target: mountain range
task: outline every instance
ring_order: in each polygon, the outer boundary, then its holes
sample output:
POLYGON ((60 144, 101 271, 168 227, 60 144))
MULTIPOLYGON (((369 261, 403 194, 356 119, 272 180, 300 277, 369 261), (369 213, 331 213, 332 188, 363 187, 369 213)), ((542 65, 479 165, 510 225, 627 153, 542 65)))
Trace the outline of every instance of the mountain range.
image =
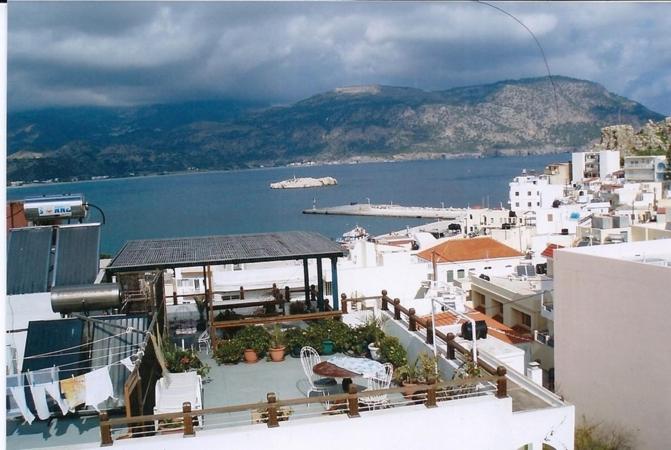
POLYGON ((189 170, 233 169, 313 161, 317 162, 444 157, 469 155, 488 156, 566 151, 583 148, 599 137, 602 126, 625 123, 639 128, 650 120, 660 120, 664 117, 638 103, 610 92, 595 82, 557 76, 516 80, 430 92, 419 89, 376 85, 346 87, 319 94, 287 106, 271 106, 261 103, 237 101, 212 101, 130 107, 85 107, 57 108, 9 113, 7 180, 81 179, 96 176, 123 176, 189 170))

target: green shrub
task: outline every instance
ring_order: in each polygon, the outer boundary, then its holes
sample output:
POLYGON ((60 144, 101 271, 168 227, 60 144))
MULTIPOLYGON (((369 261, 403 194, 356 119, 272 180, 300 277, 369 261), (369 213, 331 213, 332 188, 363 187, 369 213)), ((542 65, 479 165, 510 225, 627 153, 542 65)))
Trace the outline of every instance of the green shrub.
POLYGON ((325 340, 331 340, 334 344, 334 351, 339 352, 347 352, 353 349, 357 342, 356 334, 353 329, 341 321, 331 320, 323 320, 319 321, 314 321, 310 323, 305 333, 305 344, 311 346, 320 352, 322 342, 325 340))
POLYGON ((226 363, 230 364, 239 362, 243 354, 244 350, 242 343, 237 339, 230 339, 228 340, 220 341, 217 345, 213 352, 213 356, 218 364, 226 363))
POLYGON ((190 370, 195 369, 201 377, 206 377, 211 367, 201 361, 196 351, 189 349, 182 349, 167 339, 163 339, 162 349, 168 370, 173 373, 185 372, 190 370))
POLYGON ((305 347, 307 340, 306 333, 303 329, 295 327, 287 329, 284 333, 284 340, 286 345, 289 349, 293 349, 295 347, 305 347))
POLYGON ((380 354, 383 362, 389 362, 396 368, 407 364, 407 352, 400 342, 399 339, 393 336, 384 336, 380 341, 380 354))
POLYGON ((254 349, 259 357, 263 356, 269 349, 271 341, 271 337, 264 327, 251 325, 244 328, 234 336, 240 341, 244 349, 254 349))

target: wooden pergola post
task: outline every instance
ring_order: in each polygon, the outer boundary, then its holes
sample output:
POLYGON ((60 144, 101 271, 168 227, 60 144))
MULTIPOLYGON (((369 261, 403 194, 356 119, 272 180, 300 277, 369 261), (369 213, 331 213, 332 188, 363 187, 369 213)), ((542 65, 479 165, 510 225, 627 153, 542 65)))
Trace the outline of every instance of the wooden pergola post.
POLYGON ((317 284, 318 294, 317 301, 318 305, 318 309, 323 312, 324 310, 324 287, 323 276, 322 259, 317 257, 317 268, 318 286, 317 284))
POLYGON ((310 291, 309 274, 308 259, 306 258, 304 259, 303 260, 303 268, 304 284, 305 302, 308 309, 310 306, 310 291))
POLYGON ((333 306, 333 310, 338 310, 339 308, 338 284, 337 267, 337 257, 331 257, 332 281, 332 290, 333 306))

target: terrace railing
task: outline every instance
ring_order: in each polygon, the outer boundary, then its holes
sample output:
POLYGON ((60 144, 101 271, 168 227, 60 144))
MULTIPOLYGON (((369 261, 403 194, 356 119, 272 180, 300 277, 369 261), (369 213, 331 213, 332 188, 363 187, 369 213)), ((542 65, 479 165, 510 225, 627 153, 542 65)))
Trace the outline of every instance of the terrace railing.
POLYGON ((278 399, 274 393, 268 393, 266 402, 192 410, 190 403, 184 403, 181 412, 168 413, 118 418, 110 418, 104 411, 100 416, 101 446, 111 446, 115 439, 142 437, 165 433, 181 433, 185 436, 195 436, 197 429, 211 429, 244 424, 263 423, 270 428, 278 427, 283 420, 295 420, 304 416, 329 415, 346 415, 352 419, 374 411, 361 402, 367 397, 386 396, 389 400, 385 407, 398 407, 416 405, 423 405, 428 408, 438 407, 442 403, 463 398, 495 394, 497 398, 507 397, 505 378, 505 374, 494 376, 489 375, 441 382, 374 390, 357 391, 355 385, 350 385, 349 392, 340 394, 283 400, 278 399), (333 405, 327 410, 306 407, 315 404, 333 405), (293 408, 304 407, 301 412, 294 412, 293 408), (223 420, 212 420, 217 416, 223 416, 223 420))

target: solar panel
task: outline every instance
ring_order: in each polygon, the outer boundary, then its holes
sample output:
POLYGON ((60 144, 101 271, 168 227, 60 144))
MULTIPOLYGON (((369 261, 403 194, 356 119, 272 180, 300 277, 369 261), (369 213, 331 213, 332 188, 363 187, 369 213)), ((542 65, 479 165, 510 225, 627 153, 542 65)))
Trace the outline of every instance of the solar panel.
POLYGON ((54 271, 55 271, 53 286, 89 284, 94 282, 98 272, 99 262, 100 224, 91 224, 93 225, 62 226, 58 228, 54 271))
POLYGON ((31 227, 10 230, 8 238, 7 271, 7 295, 15 295, 49 291, 48 287, 51 252, 52 227, 31 227))
POLYGON ((291 232, 213 236, 203 237, 129 241, 115 257, 109 266, 109 270, 128 269, 138 270, 156 268, 181 267, 209 264, 229 264, 322 257, 335 257, 343 255, 342 248, 336 243, 317 233, 298 231, 291 232))

